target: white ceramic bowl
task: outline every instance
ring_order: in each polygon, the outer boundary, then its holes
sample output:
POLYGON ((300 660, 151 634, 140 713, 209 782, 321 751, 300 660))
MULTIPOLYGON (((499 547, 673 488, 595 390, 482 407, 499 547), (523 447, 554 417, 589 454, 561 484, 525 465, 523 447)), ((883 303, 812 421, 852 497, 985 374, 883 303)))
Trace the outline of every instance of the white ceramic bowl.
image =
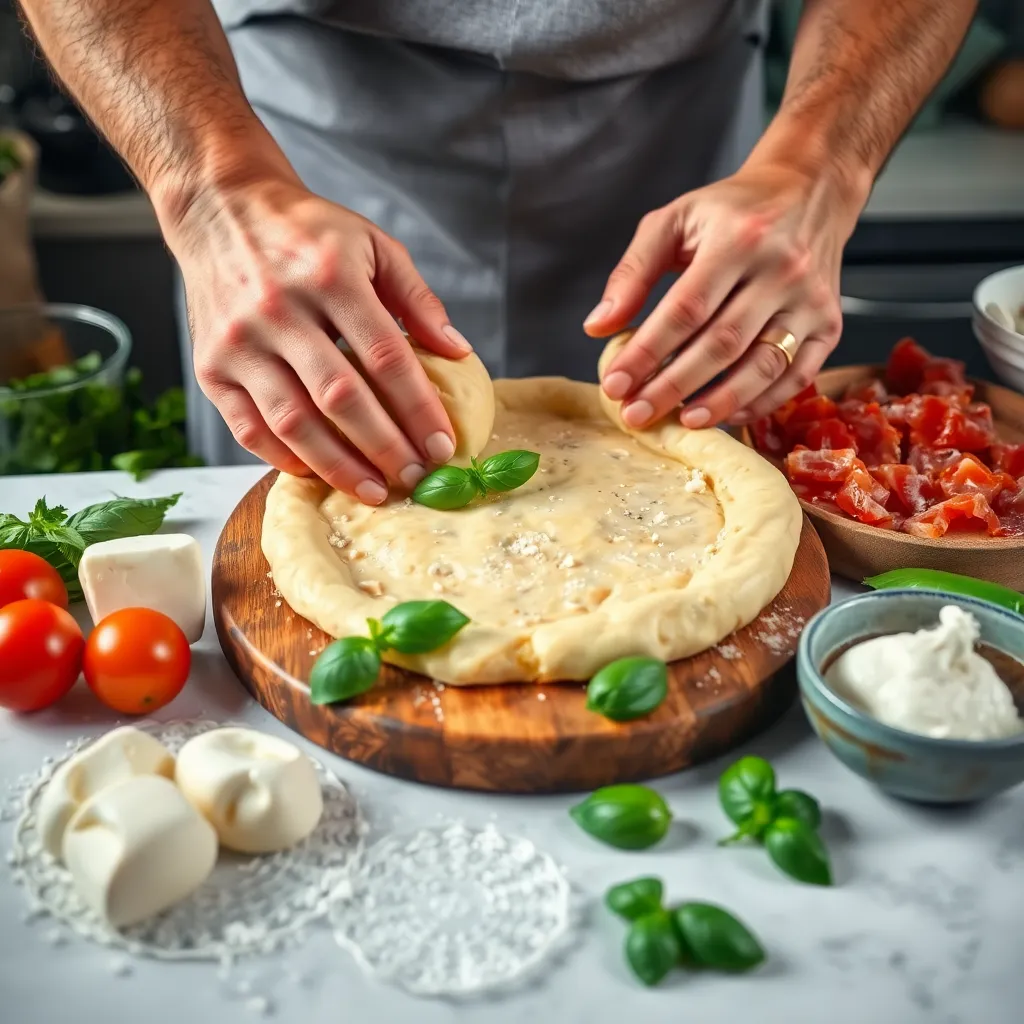
POLYGON ((973 330, 995 374, 1000 380, 1019 391, 1024 392, 1024 335, 1009 329, 990 315, 989 308, 993 305, 1018 317, 1024 309, 1024 265, 997 272, 982 280, 976 288, 973 297, 974 314, 972 320, 973 330))

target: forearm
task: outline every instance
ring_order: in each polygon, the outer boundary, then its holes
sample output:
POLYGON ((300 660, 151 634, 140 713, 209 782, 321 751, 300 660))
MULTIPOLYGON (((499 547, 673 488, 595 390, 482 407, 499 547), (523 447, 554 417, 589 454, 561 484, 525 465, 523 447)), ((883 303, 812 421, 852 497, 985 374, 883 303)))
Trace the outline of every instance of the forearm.
POLYGON ((246 102, 228 43, 209 0, 61 0, 20 0, 24 15, 49 61, 71 94, 123 158, 152 199, 166 232, 205 192, 219 182, 263 166, 290 173, 287 162, 246 102))
POLYGON ((924 100, 943 76, 963 40, 977 4, 975 0, 806 0, 794 47, 783 103, 755 152, 754 158, 780 159, 804 167, 811 175, 832 175, 854 204, 863 205, 876 175, 924 100))

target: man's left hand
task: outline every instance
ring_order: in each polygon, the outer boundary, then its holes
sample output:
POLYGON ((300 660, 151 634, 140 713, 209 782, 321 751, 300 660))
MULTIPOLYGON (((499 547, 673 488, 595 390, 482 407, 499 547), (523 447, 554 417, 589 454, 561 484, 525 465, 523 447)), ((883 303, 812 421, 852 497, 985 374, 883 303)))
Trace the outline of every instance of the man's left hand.
POLYGON ((605 373, 601 384, 608 397, 625 400, 623 419, 636 429, 662 418, 682 403, 681 423, 694 429, 727 421, 735 425, 766 414, 809 384, 840 338, 841 326, 839 287, 842 253, 861 208, 843 190, 800 170, 765 164, 745 167, 733 176, 690 193, 645 216, 617 268, 611 273, 602 300, 583 326, 591 336, 603 337, 625 328, 642 307, 650 291, 667 272, 680 275, 605 373), (798 347, 790 365, 784 350, 757 338, 776 329, 792 334, 798 347), (726 369, 725 379, 689 400, 726 369))

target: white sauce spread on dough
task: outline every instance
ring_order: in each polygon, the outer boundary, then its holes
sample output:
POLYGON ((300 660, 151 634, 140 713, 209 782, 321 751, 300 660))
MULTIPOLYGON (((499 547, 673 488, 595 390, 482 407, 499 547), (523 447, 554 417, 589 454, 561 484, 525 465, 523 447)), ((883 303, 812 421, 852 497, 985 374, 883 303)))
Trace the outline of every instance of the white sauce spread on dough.
POLYGON ((905 731, 935 738, 986 740, 1003 738, 1024 732, 1011 692, 990 663, 974 649, 980 631, 975 617, 954 604, 941 608, 938 625, 930 629, 884 636, 859 643, 842 654, 829 668, 824 676, 832 689, 883 723, 905 731))
POLYGON ((374 508, 354 506, 343 497, 328 497, 322 509, 333 529, 331 543, 363 592, 402 601, 425 598, 425 575, 432 595, 451 602, 480 624, 527 627, 592 611, 613 595, 623 599, 686 585, 696 568, 716 551, 725 518, 710 481, 701 471, 667 460, 628 437, 607 420, 564 419, 553 413, 524 413, 498 407, 493 437, 480 459, 501 451, 522 448, 540 452, 540 466, 533 478, 518 490, 485 498, 462 510, 438 511, 405 500, 374 508))

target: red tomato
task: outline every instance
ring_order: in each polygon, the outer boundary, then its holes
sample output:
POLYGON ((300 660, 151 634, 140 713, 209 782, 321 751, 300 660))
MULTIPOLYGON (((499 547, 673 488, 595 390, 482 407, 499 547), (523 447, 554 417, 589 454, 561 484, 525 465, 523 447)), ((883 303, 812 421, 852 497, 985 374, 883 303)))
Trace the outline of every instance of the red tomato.
POLYGON ((71 689, 79 674, 85 642, 78 624, 67 611, 47 601, 35 599, 13 601, 0 609, 0 705, 14 711, 34 711, 51 705, 71 689))
POLYGON ((191 654, 187 639, 174 621, 161 613, 147 608, 125 608, 111 614, 99 623, 90 635, 85 647, 83 670, 87 684, 104 704, 124 714, 147 714, 169 703, 183 688, 190 670, 191 654))
POLYGON ((28 599, 37 599, 47 601, 67 610, 69 603, 67 590, 58 572, 46 560, 31 552, 15 549, 0 550, 0 607, 16 601, 28 599))

